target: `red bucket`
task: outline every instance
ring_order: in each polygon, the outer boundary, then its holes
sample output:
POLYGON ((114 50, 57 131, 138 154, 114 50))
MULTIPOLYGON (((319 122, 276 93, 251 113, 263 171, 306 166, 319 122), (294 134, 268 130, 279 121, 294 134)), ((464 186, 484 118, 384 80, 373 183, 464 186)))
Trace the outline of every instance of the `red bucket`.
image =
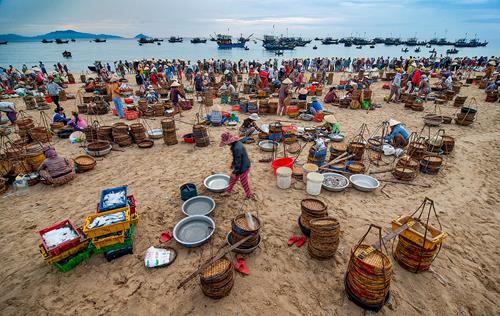
POLYGON ((53 102, 51 96, 47 95, 45 95, 44 98, 45 98, 45 102, 48 103, 52 103, 53 102))
POLYGON ((271 165, 273 169, 273 172, 276 173, 277 169, 281 167, 287 167, 291 169, 293 169, 293 159, 288 157, 284 157, 286 158, 280 158, 273 161, 271 165))

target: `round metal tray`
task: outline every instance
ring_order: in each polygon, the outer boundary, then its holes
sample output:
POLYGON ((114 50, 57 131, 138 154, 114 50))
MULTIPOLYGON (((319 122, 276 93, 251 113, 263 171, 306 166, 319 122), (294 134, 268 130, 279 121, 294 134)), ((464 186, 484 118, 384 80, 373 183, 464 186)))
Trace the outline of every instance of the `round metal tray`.
POLYGON ((219 193, 224 192, 227 188, 229 184, 229 179, 231 178, 227 175, 223 174, 213 174, 215 175, 208 176, 204 181, 204 185, 210 192, 219 193))
POLYGON ((207 196, 195 196, 185 201, 182 205, 181 209, 183 213, 187 216, 200 215, 206 216, 214 210, 216 205, 214 200, 207 196))
POLYGON ((215 230, 215 223, 210 217, 198 215, 194 215, 185 218, 178 222, 175 226, 173 230, 174 239, 180 244, 185 247, 190 248, 199 246, 205 243, 210 239, 213 234, 215 230))

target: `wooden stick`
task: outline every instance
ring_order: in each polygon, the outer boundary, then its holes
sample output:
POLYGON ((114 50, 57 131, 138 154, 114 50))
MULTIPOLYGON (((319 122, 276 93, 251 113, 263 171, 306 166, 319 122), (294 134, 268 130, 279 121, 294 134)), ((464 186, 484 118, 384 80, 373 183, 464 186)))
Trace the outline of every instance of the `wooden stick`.
POLYGON ((377 171, 369 172, 369 174, 378 174, 391 172, 393 171, 392 167, 391 169, 381 170, 377 171))
POLYGON ((225 250, 221 251, 211 258, 202 264, 201 264, 199 268, 191 274, 178 285, 177 289, 179 289, 185 285, 187 283, 212 264, 223 257, 234 249, 238 247, 249 239, 255 235, 249 235, 242 239, 225 250))
POLYGON ((386 188, 387 184, 387 182, 381 189, 381 191, 386 197, 391 198, 391 196, 386 192, 383 190, 386 188))
POLYGON ((399 184, 403 184, 407 185, 416 186, 427 188, 430 188, 431 186, 432 185, 424 184, 414 183, 402 181, 394 180, 378 179, 378 181, 392 183, 399 184))
POLYGON ((348 175, 352 175, 355 173, 350 173, 352 172, 338 170, 326 168, 325 167, 321 167, 323 168, 319 168, 322 170, 331 172, 335 173, 339 173, 348 175))

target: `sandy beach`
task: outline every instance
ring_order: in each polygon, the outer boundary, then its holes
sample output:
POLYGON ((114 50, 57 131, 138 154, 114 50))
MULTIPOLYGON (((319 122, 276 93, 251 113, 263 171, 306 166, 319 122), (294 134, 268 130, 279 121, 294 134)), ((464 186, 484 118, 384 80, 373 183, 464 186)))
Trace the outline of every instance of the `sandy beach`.
MULTIPOLYGON (((287 247, 287 239, 301 232, 296 222, 300 212, 300 201, 308 196, 305 190, 279 190, 269 163, 259 163, 260 159, 269 158, 269 154, 260 151, 256 144, 245 145, 252 162, 250 184, 258 199, 246 202, 245 209, 258 213, 263 225, 261 232, 263 240, 259 249, 245 258, 252 274, 248 276, 236 275, 235 285, 229 296, 217 301, 204 296, 196 279, 177 291, 177 285, 223 244, 233 218, 237 215, 244 195, 239 184, 233 199, 205 191, 202 179, 213 173, 230 173, 230 148, 219 148, 219 135, 228 130, 237 133, 236 127, 209 127, 211 146, 201 149, 182 142, 174 146, 166 146, 160 138, 151 149, 140 149, 136 146, 122 148, 97 161, 96 169, 79 175, 72 182, 60 187, 51 187, 40 184, 31 187, 28 194, 20 196, 6 194, 0 198, 0 208, 3 219, 0 223, 0 255, 3 263, 0 268, 0 307, 2 315, 65 315, 69 314, 110 315, 362 315, 366 312, 350 301, 344 292, 344 277, 351 249, 371 224, 381 225, 386 233, 391 231, 391 220, 401 215, 413 213, 425 197, 433 198, 444 231, 449 234, 432 266, 435 273, 414 274, 401 268, 392 256, 391 243, 388 248, 394 271, 391 284, 392 300, 380 311, 380 315, 498 315, 500 295, 500 252, 495 242, 499 232, 500 164, 500 108, 498 103, 485 103, 485 92, 473 85, 463 88, 459 94, 478 99, 478 118, 471 126, 441 125, 456 141, 454 153, 446 157, 444 169, 437 175, 418 174, 415 183, 430 184, 430 188, 388 183, 386 190, 390 198, 378 190, 369 194, 351 189, 341 193, 323 191, 319 198, 328 204, 328 213, 339 220, 341 227, 340 243, 335 259, 320 261, 311 258, 306 247, 287 247), (138 202, 140 221, 134 233, 134 253, 109 263, 99 254, 64 274, 45 264, 38 251, 39 238, 37 231, 67 218, 77 225, 82 225, 85 217, 94 213, 100 190, 126 184, 138 202), (170 267, 159 269, 145 269, 143 260, 146 249, 157 244, 159 235, 183 218, 179 186, 187 182, 196 183, 199 194, 211 196, 218 204, 211 216, 216 223, 216 230, 211 242, 199 248, 185 249, 173 240, 168 243, 178 251, 178 258, 170 267)), ((383 99, 388 93, 379 81, 372 85, 374 102, 383 106, 373 111, 343 109, 325 105, 338 119, 348 142, 365 122, 372 133, 382 121, 394 118, 404 123, 409 131, 420 131, 423 126, 422 116, 434 110, 434 102, 426 102, 424 113, 404 109, 404 104, 385 103, 383 99)), ((79 145, 54 137, 52 141, 60 155, 72 158, 85 153, 79 145)), ((192 131, 192 125, 176 122, 178 138, 192 131)), ((198 107, 196 103, 193 109, 184 113, 183 122, 194 122, 198 107)), ((98 117, 102 124, 110 125, 120 120, 111 114, 98 117)), ((61 102, 67 114, 76 109, 75 99, 61 102)), ((453 116, 457 109, 450 104, 441 106, 443 115, 453 116)), ((259 124, 274 122, 277 116, 263 116, 259 124)), ((82 84, 69 85, 66 93, 76 93, 82 84)), ((152 127, 160 128, 160 118, 148 122, 152 127)), ((391 173, 375 175, 381 179, 393 179, 391 173)), ((299 126, 315 126, 313 122, 296 121, 299 126)), ((305 149, 298 160, 302 163, 308 161, 305 149)), ((25 108, 22 99, 15 99, 19 110, 25 108)), ((26 111, 38 120, 38 111, 26 111)), ((340 75, 335 73, 334 84, 339 84, 340 75)), ((246 115, 238 114, 241 121, 246 115)))

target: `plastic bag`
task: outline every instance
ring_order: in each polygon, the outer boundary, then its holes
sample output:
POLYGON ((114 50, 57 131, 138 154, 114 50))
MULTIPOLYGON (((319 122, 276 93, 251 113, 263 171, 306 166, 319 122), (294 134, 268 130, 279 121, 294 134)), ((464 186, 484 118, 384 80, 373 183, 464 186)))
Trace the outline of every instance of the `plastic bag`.
POLYGON ((151 268, 159 267, 167 265, 171 262, 172 256, 171 251, 167 249, 160 248, 156 248, 152 246, 151 247, 147 249, 144 261, 146 267, 151 268))

